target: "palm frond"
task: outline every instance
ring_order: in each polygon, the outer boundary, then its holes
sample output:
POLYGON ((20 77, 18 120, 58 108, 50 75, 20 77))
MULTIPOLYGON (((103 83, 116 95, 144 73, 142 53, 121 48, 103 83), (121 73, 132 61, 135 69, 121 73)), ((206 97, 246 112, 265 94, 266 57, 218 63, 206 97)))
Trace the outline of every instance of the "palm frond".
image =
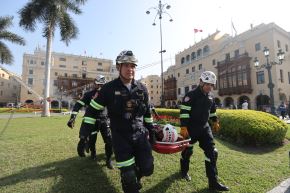
POLYGON ((4 30, 8 28, 13 25, 12 20, 13 20, 13 16, 2 16, 4 17, 0 17, 0 31, 4 30))
POLYGON ((23 38, 20 36, 11 32, 7 31, 0 31, 0 40, 4 40, 9 41, 13 43, 15 43, 21 45, 25 45, 25 41, 24 38, 23 38))
POLYGON ((9 64, 9 65, 13 63, 13 56, 11 52, 7 46, 2 42, 0 40, 0 63, 3 64, 9 64))

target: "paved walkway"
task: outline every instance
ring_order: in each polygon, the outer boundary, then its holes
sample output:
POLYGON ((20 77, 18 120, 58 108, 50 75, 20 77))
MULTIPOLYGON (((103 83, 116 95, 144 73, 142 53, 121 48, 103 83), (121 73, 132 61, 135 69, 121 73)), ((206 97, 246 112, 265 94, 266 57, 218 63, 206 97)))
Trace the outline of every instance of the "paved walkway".
POLYGON ((290 178, 287 179, 281 183, 276 187, 266 193, 290 193, 290 178))

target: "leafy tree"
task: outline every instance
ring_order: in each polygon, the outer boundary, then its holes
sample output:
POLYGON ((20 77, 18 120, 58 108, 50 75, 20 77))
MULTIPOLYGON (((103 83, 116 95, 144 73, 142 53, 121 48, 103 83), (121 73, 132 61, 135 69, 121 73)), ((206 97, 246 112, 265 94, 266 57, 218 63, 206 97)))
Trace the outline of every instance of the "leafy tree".
POLYGON ((9 65, 13 63, 13 56, 11 51, 10 50, 3 41, 9 41, 13 43, 21 45, 25 45, 25 40, 21 37, 16 34, 6 30, 14 24, 12 23, 13 17, 11 16, 6 16, 4 17, 0 17, 0 60, 1 64, 7 64, 9 65))
POLYGON ((42 116, 50 116, 49 107, 49 102, 45 99, 48 99, 50 92, 49 88, 50 84, 51 51, 52 42, 56 28, 59 28, 60 30, 61 41, 63 41, 68 45, 71 39, 76 38, 78 33, 78 29, 73 20, 69 14, 71 12, 77 15, 81 14, 82 12, 79 7, 87 1, 85 0, 31 0, 19 11, 20 17, 20 21, 19 25, 26 30, 31 31, 35 31, 38 22, 43 23, 44 27, 42 32, 44 37, 47 39, 46 50, 45 75, 45 89, 44 104, 43 109, 42 116))

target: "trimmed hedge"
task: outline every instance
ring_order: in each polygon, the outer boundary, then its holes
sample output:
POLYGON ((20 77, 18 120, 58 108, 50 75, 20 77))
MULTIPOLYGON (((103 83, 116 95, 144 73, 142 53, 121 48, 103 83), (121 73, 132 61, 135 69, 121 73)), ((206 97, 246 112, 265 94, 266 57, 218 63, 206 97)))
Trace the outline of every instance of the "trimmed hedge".
POLYGON ((287 124, 278 118, 268 113, 263 112, 259 111, 249 110, 226 110, 218 109, 217 113, 219 117, 221 127, 218 135, 231 141, 239 144, 248 145, 256 145, 275 144, 281 145, 286 135, 288 128, 287 124))
MULTIPOLYGON (((285 138, 288 127, 286 123, 278 118, 268 113, 263 112, 259 111, 249 110, 230 110, 218 109, 217 114, 219 118, 221 127, 219 133, 216 134, 221 138, 236 144, 247 145, 256 145, 254 146, 263 145, 281 145, 285 138)), ((179 118, 179 109, 165 109, 159 108, 155 110, 165 121, 177 126, 179 126, 179 121, 171 122, 172 118, 170 117, 175 117, 175 120, 179 118)))

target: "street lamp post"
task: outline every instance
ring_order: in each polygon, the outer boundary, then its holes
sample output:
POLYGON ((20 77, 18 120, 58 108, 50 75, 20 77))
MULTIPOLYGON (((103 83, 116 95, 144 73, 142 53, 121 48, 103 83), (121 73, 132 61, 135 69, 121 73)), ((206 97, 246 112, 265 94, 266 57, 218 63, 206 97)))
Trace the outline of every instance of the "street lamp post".
POLYGON ((280 48, 277 54, 279 61, 280 62, 274 62, 276 61, 270 62, 269 61, 269 55, 270 53, 268 48, 266 47, 264 47, 263 53, 264 51, 264 55, 266 58, 266 64, 260 65, 258 60, 257 57, 254 59, 254 65, 256 68, 257 69, 266 68, 268 73, 269 80, 268 87, 270 91, 270 100, 271 110, 271 114, 276 115, 274 100, 274 90, 273 92, 274 85, 272 79, 271 69, 273 65, 281 65, 284 59, 285 55, 285 54, 280 48))
POLYGON ((167 52, 165 51, 167 50, 163 50, 162 30, 162 15, 164 14, 168 15, 170 19, 168 20, 171 22, 173 21, 172 17, 166 11, 166 9, 170 9, 172 7, 166 3, 164 4, 161 3, 161 0, 159 0, 159 3, 157 7, 153 7, 149 8, 146 12, 146 14, 150 14, 150 12, 149 10, 153 9, 157 12, 155 16, 154 21, 152 25, 155 26, 156 26, 156 24, 155 22, 158 15, 159 20, 160 34, 160 39, 161 47, 159 52, 161 56, 161 85, 162 89, 161 94, 161 106, 163 107, 165 106, 164 93, 164 87, 163 70, 163 53, 167 52))

